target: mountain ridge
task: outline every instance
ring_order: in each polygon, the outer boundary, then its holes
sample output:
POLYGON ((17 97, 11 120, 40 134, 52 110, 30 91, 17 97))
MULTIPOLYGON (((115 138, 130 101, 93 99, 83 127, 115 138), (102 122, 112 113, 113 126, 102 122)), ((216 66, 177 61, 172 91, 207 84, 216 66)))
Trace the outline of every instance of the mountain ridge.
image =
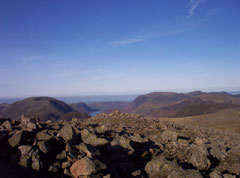
POLYGON ((1 113, 2 117, 16 119, 14 120, 19 120, 23 114, 34 115, 32 116, 39 117, 39 119, 43 121, 50 120, 57 120, 61 117, 70 112, 78 114, 77 113, 77 111, 71 106, 61 101, 54 98, 43 96, 45 97, 32 97, 24 99, 25 100, 18 101, 14 103, 9 106, 1 113))
POLYGON ((163 92, 154 92, 139 96, 132 102, 126 107, 121 110, 124 112, 128 112, 133 113, 140 114, 144 116, 163 117, 182 117, 198 115, 207 114, 215 112, 219 110, 224 109, 235 108, 240 107, 240 99, 238 95, 232 95, 228 93, 224 92, 210 92, 210 93, 198 91, 187 93, 163 92))

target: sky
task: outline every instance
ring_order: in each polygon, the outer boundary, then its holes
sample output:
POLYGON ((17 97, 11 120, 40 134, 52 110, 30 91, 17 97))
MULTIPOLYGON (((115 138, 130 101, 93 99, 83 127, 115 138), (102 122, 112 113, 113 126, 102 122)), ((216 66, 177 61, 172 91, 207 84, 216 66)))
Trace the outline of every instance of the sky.
POLYGON ((0 97, 53 96, 69 96, 119 94, 131 94, 154 91, 158 91, 223 90, 240 90, 240 4, 240 0, 122 0, 116 1, 110 0, 0 0, 0 97))

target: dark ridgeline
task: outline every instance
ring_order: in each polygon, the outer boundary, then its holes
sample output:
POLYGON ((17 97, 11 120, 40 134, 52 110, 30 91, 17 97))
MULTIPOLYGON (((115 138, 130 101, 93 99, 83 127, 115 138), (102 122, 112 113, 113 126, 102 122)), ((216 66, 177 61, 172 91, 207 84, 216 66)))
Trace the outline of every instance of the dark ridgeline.
POLYGON ((53 120, 57 120, 61 118, 64 118, 65 114, 68 118, 69 116, 70 115, 76 117, 80 119, 90 117, 86 114, 81 114, 71 106, 67 104, 62 101, 54 99, 55 98, 45 97, 32 97, 19 101, 7 106, 2 112, 0 112, 1 117, 6 118, 10 118, 15 120, 19 120, 23 114, 31 115, 37 117, 42 121, 53 120))

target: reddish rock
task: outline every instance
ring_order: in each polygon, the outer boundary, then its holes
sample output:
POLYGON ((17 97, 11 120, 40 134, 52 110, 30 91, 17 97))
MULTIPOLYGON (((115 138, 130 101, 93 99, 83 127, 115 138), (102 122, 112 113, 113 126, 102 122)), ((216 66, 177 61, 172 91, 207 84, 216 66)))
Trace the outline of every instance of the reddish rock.
POLYGON ((91 174, 96 172, 95 165, 88 157, 85 157, 80 160, 79 160, 74 163, 73 164, 70 169, 71 172, 74 177, 77 178, 80 176, 86 176, 91 175, 91 174))

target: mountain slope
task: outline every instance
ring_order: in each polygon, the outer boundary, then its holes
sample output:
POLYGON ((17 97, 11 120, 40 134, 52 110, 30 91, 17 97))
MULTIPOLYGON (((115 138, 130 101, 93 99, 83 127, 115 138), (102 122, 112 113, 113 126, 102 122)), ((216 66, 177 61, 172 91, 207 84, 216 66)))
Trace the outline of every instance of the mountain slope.
POLYGON ((67 104, 62 101, 57 100, 53 98, 47 97, 31 97, 14 103, 9 106, 2 114, 3 117, 8 118, 19 120, 22 114, 26 114, 33 115, 37 117, 39 117, 40 120, 44 121, 49 119, 56 120, 57 120, 62 116, 67 113, 72 112, 77 112, 74 108, 67 104))
POLYGON ((198 115, 213 113, 223 109, 235 108, 240 106, 240 97, 223 92, 217 92, 207 93, 199 91, 195 91, 197 92, 185 93, 161 92, 157 92, 151 93, 137 97, 135 100, 121 111, 139 114, 144 116, 161 117, 182 117, 198 115))
POLYGON ((0 104, 0 113, 6 110, 8 106, 9 107, 11 105, 4 103, 2 104, 0 104))
POLYGON ((204 115, 196 116, 181 118, 173 118, 175 119, 170 118, 166 119, 168 120, 176 122, 176 123, 187 124, 204 127, 217 129, 222 130, 232 131, 240 133, 240 108, 236 108, 234 109, 227 109, 223 110, 213 113, 204 115))
POLYGON ((90 107, 86 104, 82 102, 78 102, 80 103, 71 104, 72 107, 78 111, 84 113, 89 113, 98 111, 98 109, 95 109, 90 107))

